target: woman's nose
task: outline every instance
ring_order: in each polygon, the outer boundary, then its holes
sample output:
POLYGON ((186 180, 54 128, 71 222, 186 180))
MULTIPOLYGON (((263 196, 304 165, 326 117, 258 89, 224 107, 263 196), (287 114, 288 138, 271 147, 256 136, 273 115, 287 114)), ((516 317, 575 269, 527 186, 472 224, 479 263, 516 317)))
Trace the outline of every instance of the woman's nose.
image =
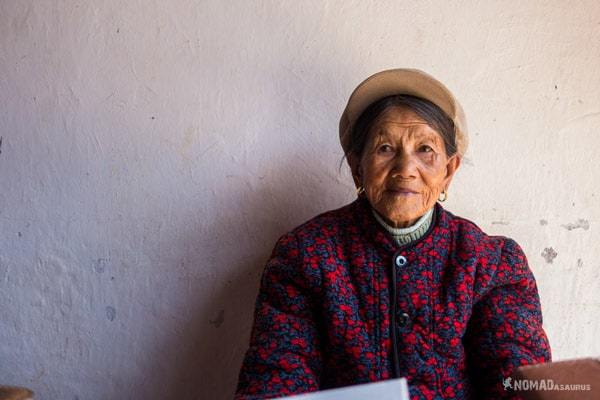
POLYGON ((397 153, 394 158, 393 163, 392 176, 407 179, 415 177, 417 172, 416 167, 416 161, 413 156, 409 153, 403 151, 397 153))

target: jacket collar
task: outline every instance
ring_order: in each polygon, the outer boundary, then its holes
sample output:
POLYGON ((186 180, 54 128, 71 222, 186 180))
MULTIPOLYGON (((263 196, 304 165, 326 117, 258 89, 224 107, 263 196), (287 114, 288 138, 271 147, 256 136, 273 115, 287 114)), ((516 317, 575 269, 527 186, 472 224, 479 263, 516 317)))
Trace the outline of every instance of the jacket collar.
POLYGON ((367 239, 380 246, 387 252, 395 252, 400 250, 418 246, 423 242, 427 243, 431 243, 441 230, 448 230, 448 213, 439 202, 436 202, 430 226, 426 233, 419 239, 405 245, 400 245, 396 242, 391 234, 382 226, 378 222, 371 211, 371 206, 366 196, 362 195, 357 198, 352 204, 354 209, 355 220, 367 239))

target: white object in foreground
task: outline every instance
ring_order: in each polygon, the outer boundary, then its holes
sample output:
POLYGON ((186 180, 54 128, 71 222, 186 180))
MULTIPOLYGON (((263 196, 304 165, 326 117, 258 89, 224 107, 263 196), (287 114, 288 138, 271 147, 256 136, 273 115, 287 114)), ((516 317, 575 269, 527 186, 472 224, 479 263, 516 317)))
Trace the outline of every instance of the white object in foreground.
POLYGON ((406 378, 401 378, 350 386, 291 396, 278 398, 273 400, 367 400, 371 399, 382 400, 409 400, 409 393, 406 378))

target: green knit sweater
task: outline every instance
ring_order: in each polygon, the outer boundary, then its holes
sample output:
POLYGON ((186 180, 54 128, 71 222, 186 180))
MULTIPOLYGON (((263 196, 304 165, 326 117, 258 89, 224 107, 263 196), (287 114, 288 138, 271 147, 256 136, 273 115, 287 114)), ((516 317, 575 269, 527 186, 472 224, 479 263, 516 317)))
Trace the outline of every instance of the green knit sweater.
POLYGON ((375 209, 371 207, 372 213, 380 224, 392 235, 399 245, 404 245, 420 238, 426 233, 431 223, 434 209, 433 207, 420 217, 412 226, 404 228, 395 228, 386 223, 384 220, 375 209))

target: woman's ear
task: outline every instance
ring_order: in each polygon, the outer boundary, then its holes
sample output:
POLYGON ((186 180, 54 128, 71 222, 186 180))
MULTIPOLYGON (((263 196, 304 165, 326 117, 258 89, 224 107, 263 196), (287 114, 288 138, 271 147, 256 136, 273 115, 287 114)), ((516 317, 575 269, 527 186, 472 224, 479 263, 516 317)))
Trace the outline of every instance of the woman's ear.
POLYGON ((357 187, 361 186, 361 181, 362 169, 360 165, 360 160, 356 156, 351 154, 347 157, 355 185, 357 187))
POLYGON ((443 187, 448 188, 453 177, 455 173, 461 165, 462 157, 457 154, 454 154, 448 161, 446 167, 446 175, 444 179, 445 185, 443 187))

